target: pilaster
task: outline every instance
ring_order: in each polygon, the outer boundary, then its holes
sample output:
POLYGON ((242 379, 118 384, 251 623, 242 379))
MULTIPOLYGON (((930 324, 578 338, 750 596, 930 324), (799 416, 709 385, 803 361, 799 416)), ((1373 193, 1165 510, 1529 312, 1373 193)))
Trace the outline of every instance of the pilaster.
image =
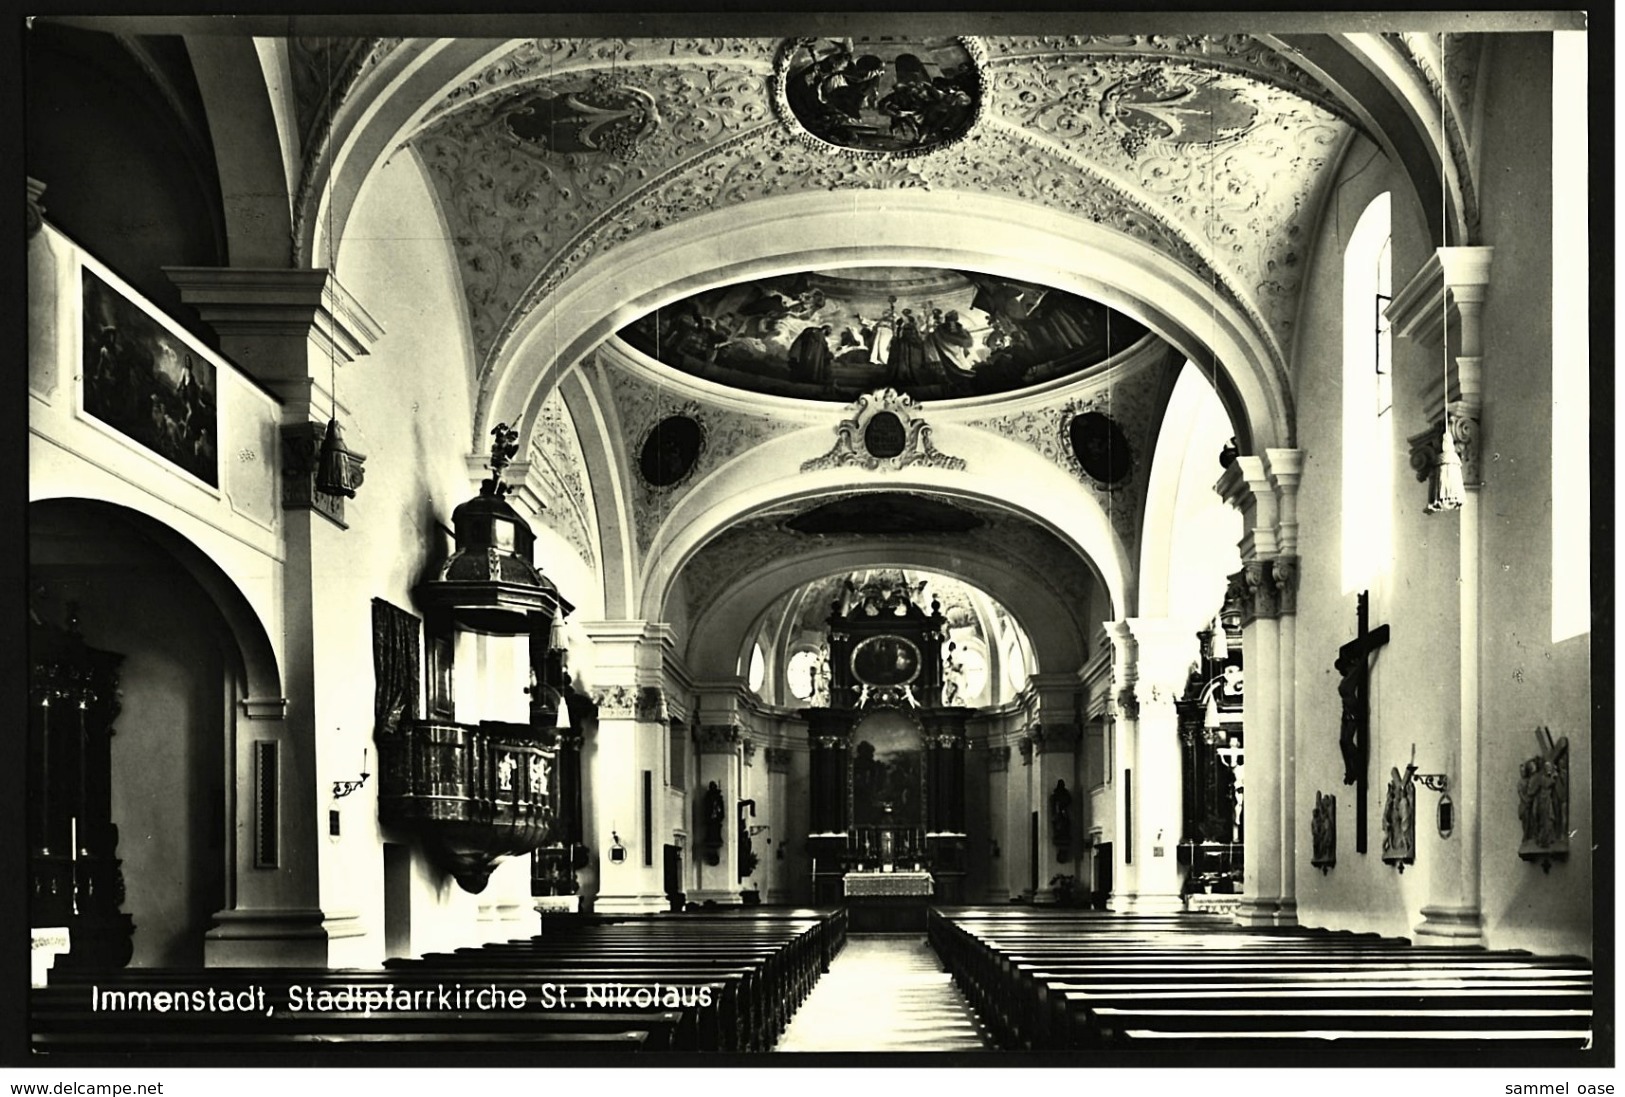
POLYGON ((1163 618, 1134 618, 1116 622, 1113 642, 1125 649, 1132 662, 1136 705, 1125 736, 1132 791, 1119 844, 1123 847, 1121 868, 1112 899, 1112 909, 1125 912, 1169 911, 1183 909, 1176 852, 1181 830, 1182 793, 1181 764, 1176 701, 1182 691, 1196 647, 1195 635, 1186 625, 1163 618))
POLYGON ((306 488, 314 472, 309 446, 315 419, 325 420, 333 413, 332 393, 315 381, 335 373, 339 357, 349 363, 366 354, 382 329, 328 271, 221 268, 166 268, 182 297, 218 335, 222 352, 283 400, 284 448, 296 471, 285 497, 282 619, 286 648, 286 709, 251 721, 252 733, 232 753, 239 833, 252 833, 256 800, 255 759, 275 758, 280 795, 278 864, 268 872, 240 842, 232 870, 232 906, 218 914, 205 939, 205 960, 211 964, 305 963, 342 965, 362 930, 354 915, 323 894, 321 859, 328 849, 320 791, 348 773, 325 773, 317 730, 346 723, 331 707, 351 690, 349 658, 330 657, 331 637, 349 635, 338 623, 350 603, 340 604, 322 589, 324 562, 345 556, 341 498, 320 496, 306 488))
POLYGON ((1488 295, 1494 249, 1487 247, 1439 248, 1386 310, 1398 333, 1424 347, 1439 347, 1441 366, 1437 374, 1423 373, 1422 407, 1436 409, 1425 430, 1411 438, 1411 462, 1419 480, 1428 484, 1427 513, 1449 515, 1450 508, 1442 506, 1440 459, 1447 433, 1460 461, 1464 491, 1457 509, 1459 558, 1458 582, 1460 674, 1457 686, 1459 775, 1452 775, 1451 795, 1458 807, 1454 847, 1457 869, 1430 873, 1429 897, 1415 932, 1418 944, 1483 944, 1481 746, 1483 719, 1481 688, 1482 662, 1481 606, 1483 446, 1482 427, 1486 395, 1483 389, 1483 308, 1488 295), (1448 346, 1453 332, 1457 340, 1454 354, 1448 346))
POLYGON ((786 903, 792 900, 790 865, 787 852, 790 831, 789 787, 793 756, 788 748, 768 746, 761 751, 766 770, 767 790, 765 812, 770 831, 759 852, 767 870, 763 899, 769 903, 786 903))
POLYGON ((674 829, 665 817, 664 770, 669 713, 662 681, 663 658, 671 639, 661 625, 638 620, 584 622, 581 627, 593 644, 595 669, 591 696, 598 713, 596 733, 589 737, 583 759, 586 788, 590 790, 586 843, 596 858, 596 887, 591 890, 592 910, 601 913, 649 913, 669 909, 663 877, 662 838, 674 829))
POLYGON ((1304 456, 1298 449, 1271 448, 1261 456, 1239 455, 1214 489, 1243 515, 1244 532, 1239 544, 1243 567, 1228 578, 1227 602, 1239 610, 1243 633, 1243 654, 1248 673, 1248 699, 1242 728, 1246 755, 1246 815, 1267 825, 1244 827, 1245 892, 1237 911, 1237 921, 1251 925, 1296 925, 1295 873, 1296 813, 1295 639, 1298 560, 1298 495, 1304 456))
POLYGON ((694 730, 699 763, 699 792, 694 833, 700 837, 696 850, 699 886, 690 899, 703 904, 738 905, 741 901, 738 870, 739 846, 737 832, 739 807, 742 796, 742 754, 747 740, 743 726, 731 723, 703 723, 694 730), (720 820, 713 814, 720 807, 720 820))
POLYGON ((1008 743, 990 744, 986 750, 988 781, 988 831, 987 850, 989 873, 985 899, 989 902, 1005 902, 1011 895, 1009 835, 1011 811, 1010 776, 1012 749, 1008 743))

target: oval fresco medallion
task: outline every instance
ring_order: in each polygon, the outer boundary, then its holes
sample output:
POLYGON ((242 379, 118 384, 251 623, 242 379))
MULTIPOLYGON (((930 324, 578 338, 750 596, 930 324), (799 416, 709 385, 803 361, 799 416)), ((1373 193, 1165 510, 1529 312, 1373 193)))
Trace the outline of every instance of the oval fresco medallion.
POLYGON ((1068 438, 1072 452, 1084 472, 1095 480, 1109 486, 1117 485, 1126 479, 1132 470, 1133 456, 1128 440, 1119 425, 1109 417, 1097 411, 1088 411, 1073 417, 1068 425, 1068 438))
POLYGON ((790 122, 821 142, 860 153, 913 155, 941 147, 965 137, 980 113, 983 84, 973 42, 951 37, 887 38, 854 37, 841 39, 799 38, 788 41, 781 50, 777 71, 778 99, 790 122))
POLYGON ((645 480, 654 487, 671 487, 683 481, 693 470, 704 444, 704 432, 698 421, 690 417, 678 415, 665 418, 653 427, 642 445, 639 457, 639 468, 645 480))

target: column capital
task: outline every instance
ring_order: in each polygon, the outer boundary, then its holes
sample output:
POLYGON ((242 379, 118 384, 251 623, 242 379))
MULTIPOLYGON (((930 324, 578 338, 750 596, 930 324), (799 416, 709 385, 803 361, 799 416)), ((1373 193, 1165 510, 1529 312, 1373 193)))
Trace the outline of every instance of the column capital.
POLYGON ((1008 744, 989 747, 987 752, 989 772, 1008 772, 1012 751, 1008 744))
POLYGON ((1236 605, 1244 628, 1255 620, 1279 618, 1281 611, 1280 589, 1276 583, 1271 560, 1245 562, 1243 569, 1228 576, 1226 602, 1236 605))
POLYGON ((1165 618, 1126 618, 1114 624, 1128 660, 1130 685, 1134 688, 1136 703, 1170 703, 1183 693, 1192 662, 1199 654, 1195 630, 1187 623, 1165 618))
POLYGON ((598 687, 592 690, 591 697, 598 709, 599 719, 629 719, 641 722, 665 723, 666 715, 663 691, 656 687, 617 684, 598 687))
POLYGON ((790 772, 792 752, 788 748, 765 747, 763 754, 769 774, 790 772))
POLYGON ((245 716, 250 720, 264 720, 279 721, 287 718, 288 700, 284 697, 251 697, 242 699, 239 703, 245 716))
POLYGON ((743 762, 746 766, 753 766, 757 748, 755 741, 747 737, 741 741, 741 755, 743 762))
POLYGON ((695 729, 695 739, 700 755, 737 754, 746 740, 743 729, 738 725, 730 724, 703 724, 695 729))
POLYGON ((354 362, 367 353, 383 332, 381 327, 327 269, 199 267, 164 267, 183 300, 217 334, 221 350, 248 375, 284 401, 284 420, 295 423, 313 417, 342 417, 346 413, 332 389, 338 387, 330 378, 337 364, 354 362))
POLYGON ((1023 735, 1018 741, 1017 745, 1023 764, 1031 766, 1034 752, 1034 740, 1026 735, 1023 735))
POLYGON ((1270 581, 1274 589, 1280 616, 1295 616, 1299 574, 1300 558, 1296 555, 1282 555, 1270 562, 1270 581))
POLYGON ((229 334, 263 334, 276 333, 306 335, 315 340, 322 355, 336 354, 349 363, 369 353, 371 345, 383 334, 383 329, 327 268, 255 268, 170 266, 163 269, 182 296, 223 339, 229 334))
POLYGON ((1036 753, 1040 755, 1051 754, 1076 753, 1081 740, 1081 730, 1074 724, 1052 723, 1034 726, 1030 732, 1036 753))

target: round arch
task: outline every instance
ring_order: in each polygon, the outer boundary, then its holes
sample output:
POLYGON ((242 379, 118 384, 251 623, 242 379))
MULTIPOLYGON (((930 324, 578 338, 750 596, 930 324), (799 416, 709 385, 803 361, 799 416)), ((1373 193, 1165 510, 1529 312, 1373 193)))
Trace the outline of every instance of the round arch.
POLYGON ((830 545, 788 558, 775 560, 736 580, 692 622, 685 661, 696 677, 730 676, 737 664, 741 637, 758 623, 761 608, 792 588, 829 575, 866 568, 896 567, 937 572, 987 590, 1015 617, 1035 650, 1040 666, 1062 672, 1074 671, 1086 661, 1089 626, 1032 575, 1009 567, 1009 560, 983 552, 875 538, 860 545, 830 545), (738 622, 738 628, 721 627, 725 622, 738 622), (990 574, 1000 577, 997 583, 988 582, 990 574))
POLYGON ((1053 286, 1101 301, 1151 328, 1191 358, 1219 371, 1244 452, 1291 444, 1295 429, 1289 384, 1272 342, 1235 305, 1214 299, 1209 283, 1162 251, 1095 222, 1003 197, 975 193, 867 190, 786 195, 692 218, 591 259, 519 322, 491 369, 476 409, 476 433, 490 429, 496 410, 527 407, 526 431, 532 427, 538 398, 568 368, 630 321, 659 306, 703 289, 808 268, 864 265, 882 259, 889 265, 945 266, 996 273, 1053 286))
POLYGON ((35 499, 28 504, 31 523, 43 515, 78 511, 108 526, 121 524, 133 528, 157 545, 194 578, 219 611, 236 643, 242 666, 246 699, 281 699, 284 695, 281 672, 272 642, 258 614, 230 576, 189 538, 154 517, 118 504, 79 496, 61 496, 35 499))
MULTIPOLYGON (((805 503, 858 489, 926 492, 997 506, 1051 533, 1074 552, 1094 576, 1114 612, 1133 613, 1132 562, 1099 502, 1058 467, 1025 447, 984 430, 934 420, 933 441, 942 452, 976 454, 976 461, 963 471, 911 466, 896 472, 872 473, 856 480, 848 467, 800 472, 800 462, 829 448, 828 427, 799 431, 759 445, 713 473, 674 506, 650 548, 639 584, 638 615, 661 620, 676 576, 703 545, 738 522, 787 503, 805 503)), ((1000 561, 994 569, 1008 568, 1008 561, 1000 561)))

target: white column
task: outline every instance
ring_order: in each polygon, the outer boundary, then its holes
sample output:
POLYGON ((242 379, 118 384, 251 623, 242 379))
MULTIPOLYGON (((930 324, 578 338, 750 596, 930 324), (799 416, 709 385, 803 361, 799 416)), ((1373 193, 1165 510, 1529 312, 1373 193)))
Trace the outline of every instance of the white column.
MULTIPOLYGON (((1223 475, 1215 489, 1243 515, 1242 569, 1230 577, 1228 600, 1241 606, 1247 691, 1243 730, 1246 764, 1244 817, 1264 824, 1244 827, 1244 890, 1235 918, 1245 925, 1296 925, 1296 906, 1291 859, 1296 856, 1293 819, 1295 788, 1293 730, 1282 722, 1282 696, 1292 688, 1291 663, 1283 663, 1280 619, 1280 591, 1274 565, 1280 554, 1282 510, 1277 497, 1277 487, 1263 458, 1242 454, 1223 475)), ((1289 451, 1271 451, 1281 455, 1274 472, 1288 484, 1287 532, 1296 544, 1296 462, 1289 451)), ((1286 564, 1282 576, 1290 580, 1295 564, 1286 564)))
POLYGON ((737 833, 739 804, 741 793, 743 730, 735 724, 701 724, 696 734, 699 757, 699 780, 693 805, 696 840, 691 843, 698 871, 699 888, 690 896, 691 901, 727 906, 740 904, 737 833), (722 810, 719 847, 707 844, 708 825, 706 814, 713 784, 720 795, 722 810))
POLYGON ((988 747, 988 846, 989 868, 986 901, 996 903, 1005 901, 1013 894, 1010 870, 1011 863, 1008 838, 1010 811, 1009 778, 1012 749, 1007 743, 988 747))
MULTIPOLYGON (((1006 862, 1011 899, 1036 898, 1031 885, 1032 855, 1030 847, 1030 813, 1033 808, 1033 741, 1024 735, 1016 739, 1020 765, 1012 765, 1007 775, 1007 820, 1003 853, 1006 862)), ((1043 881, 1039 882, 1041 895, 1043 881)))
MULTIPOLYGON (((1436 493, 1436 474, 1432 474, 1446 421, 1461 461, 1465 493, 1458 513, 1459 592, 1458 773, 1446 774, 1457 811, 1454 838, 1444 847, 1455 855, 1455 869, 1443 868, 1429 873, 1429 897, 1415 931, 1417 943, 1445 945, 1483 944, 1480 741, 1483 720, 1481 693, 1482 639, 1480 622, 1482 534, 1480 456, 1483 450, 1482 311, 1488 292, 1494 249, 1487 247, 1443 247, 1397 295, 1387 312, 1396 333, 1428 346, 1436 337, 1447 343, 1453 327, 1458 335, 1457 353, 1446 355, 1446 370, 1421 394, 1429 406, 1440 408, 1440 417, 1413 440, 1412 465, 1436 493)), ((1418 827, 1430 824, 1438 802, 1432 797, 1418 798, 1418 827)), ((1450 511, 1433 516, 1439 523, 1452 521, 1450 511)))
POLYGON ((1183 909, 1177 856, 1182 814, 1182 772, 1175 701, 1181 694, 1196 647, 1195 631, 1166 619, 1134 618, 1116 623, 1113 640, 1128 651, 1133 661, 1133 702, 1129 716, 1133 780, 1127 851, 1132 857, 1113 902, 1113 910, 1128 912, 1163 912, 1183 909))
POLYGON ((296 964, 323 966, 370 961, 382 953, 381 941, 362 938, 366 930, 352 910, 353 863, 338 860, 347 848, 327 840, 327 816, 333 779, 354 776, 354 762, 371 743, 371 731, 335 714, 354 689, 347 659, 329 657, 345 606, 323 598, 323 561, 344 560, 349 550, 342 498, 312 491, 321 422, 334 412, 352 432, 359 423, 328 389, 334 361, 353 363, 366 356, 383 330, 328 271, 260 268, 174 268, 165 269, 181 296, 219 336, 221 351, 282 401, 281 459, 285 478, 282 523, 283 567, 284 688, 287 700, 247 711, 237 726, 233 780, 239 833, 254 834, 254 743, 275 743, 279 802, 277 865, 256 866, 249 842, 238 842, 227 888, 230 905, 218 912, 204 938, 205 963, 216 966, 296 964))
POLYGON ((596 731, 588 735, 583 754, 583 777, 585 841, 591 851, 596 872, 584 882, 583 893, 597 913, 653 913, 670 908, 664 889, 661 820, 668 715, 660 679, 664 646, 670 641, 664 626, 640 621, 586 622, 583 627, 593 642, 594 681, 591 695, 599 711, 596 731), (651 796, 645 804, 643 773, 649 772, 651 796))
POLYGON ((764 871, 759 871, 757 879, 763 879, 763 901, 767 903, 789 903, 792 899, 788 842, 792 833, 789 805, 789 778, 792 758, 789 748, 766 747, 762 753, 767 771, 767 804, 758 806, 759 817, 771 827, 766 836, 771 842, 757 841, 764 871))
POLYGON ((1265 452, 1268 474, 1278 502, 1278 555, 1270 564, 1270 579, 1278 613, 1278 656, 1275 679, 1281 735, 1280 758, 1280 795, 1277 821, 1282 858, 1280 869, 1280 893, 1276 924, 1296 925, 1296 865, 1298 860, 1297 821, 1299 810, 1296 785, 1298 731, 1295 716, 1296 662, 1296 599, 1298 568, 1298 488, 1302 475, 1303 451, 1292 449, 1270 449, 1265 452))

